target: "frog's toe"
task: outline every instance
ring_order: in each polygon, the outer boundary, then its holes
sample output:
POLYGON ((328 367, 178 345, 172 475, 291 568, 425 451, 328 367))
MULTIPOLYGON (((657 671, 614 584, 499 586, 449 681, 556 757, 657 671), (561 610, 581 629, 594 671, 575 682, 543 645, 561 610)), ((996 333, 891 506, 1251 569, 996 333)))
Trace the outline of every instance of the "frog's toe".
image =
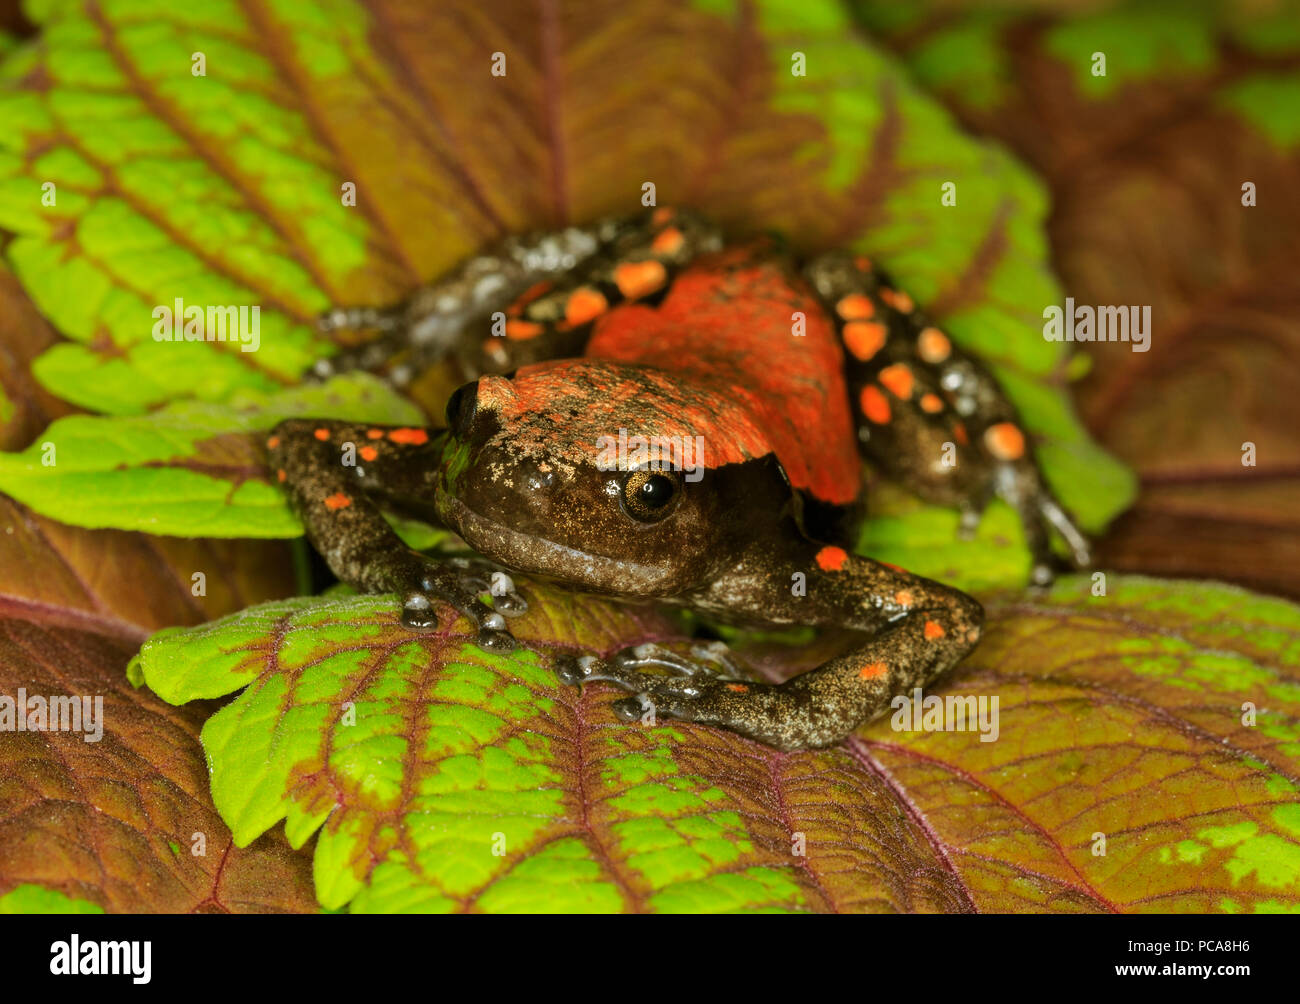
POLYGON ((414 592, 407 595, 403 601, 400 620, 402 624, 409 629, 418 630, 428 630, 436 628, 438 624, 438 619, 427 596, 419 592, 414 592))
POLYGON ((1088 567, 1091 563, 1091 550, 1089 541, 1074 521, 1058 503, 1049 496, 1044 495, 1038 500, 1039 510, 1046 521, 1057 530, 1069 546, 1074 565, 1079 568, 1088 567))
POLYGON ((647 643, 620 650, 611 657, 612 665, 622 671, 638 671, 650 668, 662 668, 680 676, 694 676, 699 674, 714 675, 715 669, 709 665, 684 656, 664 646, 653 643, 647 643))
POLYGON ((611 706, 616 718, 625 723, 633 723, 645 719, 647 715, 654 711, 655 706, 647 694, 640 693, 630 697, 617 700, 611 706))
POLYGON ((554 671, 561 684, 571 686, 578 685, 588 678, 592 665, 598 661, 595 656, 576 656, 565 654, 556 657, 553 666, 554 671))
POLYGON ((712 641, 693 644, 688 655, 684 655, 666 646, 654 643, 647 643, 623 649, 610 658, 612 665, 624 671, 662 668, 682 677, 716 678, 748 675, 743 666, 735 660, 724 642, 712 641))

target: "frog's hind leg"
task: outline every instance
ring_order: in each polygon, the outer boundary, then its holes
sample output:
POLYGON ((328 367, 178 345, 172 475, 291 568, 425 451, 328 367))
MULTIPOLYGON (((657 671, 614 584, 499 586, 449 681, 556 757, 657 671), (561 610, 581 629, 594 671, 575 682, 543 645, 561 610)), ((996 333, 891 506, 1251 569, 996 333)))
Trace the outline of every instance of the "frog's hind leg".
POLYGON ((992 375, 972 357, 961 351, 941 329, 927 322, 912 300, 864 257, 838 252, 815 258, 805 272, 835 321, 845 348, 847 374, 862 452, 879 468, 926 500, 962 509, 962 531, 969 535, 990 498, 1001 497, 1018 512, 1032 556, 1031 580, 1040 585, 1051 581, 1056 561, 1051 548, 1050 528, 1055 528, 1068 545, 1074 562, 1084 566, 1090 561, 1088 540, 1045 485, 1015 410, 992 375))
POLYGON ((594 321, 619 302, 652 298, 666 288, 673 273, 702 253, 721 247, 720 233, 690 212, 661 208, 636 219, 610 219, 586 226, 508 238, 412 295, 404 304, 385 308, 335 308, 325 313, 317 323, 324 332, 348 328, 374 329, 379 335, 367 343, 316 363, 312 373, 319 378, 354 368, 379 371, 392 360, 399 360, 383 374, 400 387, 441 359, 456 357, 466 377, 506 372, 532 362, 581 354, 594 321))

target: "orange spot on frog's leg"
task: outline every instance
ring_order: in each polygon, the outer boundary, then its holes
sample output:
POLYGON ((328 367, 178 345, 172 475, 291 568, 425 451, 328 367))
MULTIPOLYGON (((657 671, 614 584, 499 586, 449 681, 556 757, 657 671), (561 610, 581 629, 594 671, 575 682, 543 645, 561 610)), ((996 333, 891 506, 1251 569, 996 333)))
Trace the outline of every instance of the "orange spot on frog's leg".
POLYGON ((888 674, 888 667, 886 663, 882 662, 875 662, 863 666, 859 671, 858 676, 863 680, 869 680, 883 678, 888 674))
POLYGON ((662 226, 675 217, 676 213, 674 207, 660 207, 655 209, 651 216, 651 222, 653 226, 662 226))
POLYGON ((860 396, 860 405, 865 416, 874 423, 883 425, 889 422, 892 414, 889 403, 882 393, 873 385, 868 385, 862 389, 860 396))
POLYGON ((388 438, 393 442, 402 444, 421 445, 428 441, 428 434, 426 430, 421 428, 399 428, 388 432, 388 438))
POLYGON ((333 511, 348 507, 352 504, 352 500, 346 495, 340 492, 327 497, 324 502, 327 508, 333 511))
POLYGON ((543 326, 534 322, 522 320, 507 320, 505 327, 505 336, 510 339, 517 340, 523 340, 535 337, 543 332, 543 326))
POLYGON ((983 437, 985 446, 996 459, 1004 461, 1012 461, 1020 459, 1025 454, 1025 439, 1023 433, 1014 423, 1002 422, 991 426, 985 430, 983 437))
POLYGON ((364 446, 358 451, 362 458, 368 462, 372 462, 376 460, 378 456, 378 450, 372 446, 364 446))
POLYGON ((598 290, 589 286, 584 286, 574 290, 565 305, 565 324, 574 327, 587 323, 605 312, 609 305, 605 296, 598 290))
POLYGON ((665 266, 658 261, 651 260, 639 262, 626 262, 617 266, 614 273, 614 280, 621 294, 629 300, 635 300, 651 293, 663 286, 667 280, 667 272, 665 266))
POLYGON ((843 337, 846 345, 854 357, 863 361, 871 359, 886 342, 887 330, 884 325, 878 322, 869 322, 857 321, 846 324, 843 329, 843 337))
POLYGON ((820 549, 816 555, 816 562, 823 571, 840 571, 848 558, 848 554, 844 549, 833 545, 829 545, 820 549))
POLYGON ((879 382, 899 398, 905 400, 911 397, 914 387, 914 377, 911 370, 905 364, 897 363, 884 368, 879 375, 879 382))
POLYGON ((853 259, 856 267, 863 272, 867 272, 871 270, 872 264, 868 256, 862 255, 858 255, 853 259))
POLYGON ((729 683, 724 685, 728 690, 739 693, 746 693, 750 688, 746 685, 737 683, 729 683))
POLYGON ((935 414, 943 410, 944 405, 942 399, 937 395, 933 393, 925 393, 920 400, 920 405, 923 411, 931 414, 935 414))
POLYGON ((314 430, 313 434, 316 439, 320 441, 327 441, 330 437, 330 431, 326 428, 318 428, 314 430))
POLYGON ((955 422, 952 428, 953 437, 956 442, 962 445, 966 445, 970 442, 964 424, 959 422, 955 422))
POLYGON ((950 340, 938 329, 934 327, 925 327, 917 338, 917 348, 919 356, 926 362, 932 364, 941 363, 947 359, 951 353, 952 348, 950 340))
POLYGON ((945 636, 946 632, 942 626, 934 621, 926 620, 924 627, 924 635, 927 640, 936 640, 945 636))
POLYGON ((511 317, 519 317, 523 312, 525 307, 551 290, 554 284, 552 280, 542 280, 532 286, 521 294, 507 309, 506 314, 511 317))
POLYGON ((881 299, 890 306, 901 313, 907 314, 912 312, 914 308, 914 303, 910 296, 904 292, 894 290, 887 288, 882 288, 879 292, 881 299))
POLYGON ((372 428, 366 431, 367 438, 373 440, 382 438, 384 435, 384 429, 372 428))
POLYGON ((836 303, 836 311, 841 318, 847 321, 864 320, 872 317, 875 312, 875 306, 873 302, 868 296, 859 293, 847 294, 836 303))
POLYGON ((670 256, 678 252, 685 243, 685 238, 681 230, 676 227, 667 227, 654 237, 651 246, 652 252, 656 254, 670 256))

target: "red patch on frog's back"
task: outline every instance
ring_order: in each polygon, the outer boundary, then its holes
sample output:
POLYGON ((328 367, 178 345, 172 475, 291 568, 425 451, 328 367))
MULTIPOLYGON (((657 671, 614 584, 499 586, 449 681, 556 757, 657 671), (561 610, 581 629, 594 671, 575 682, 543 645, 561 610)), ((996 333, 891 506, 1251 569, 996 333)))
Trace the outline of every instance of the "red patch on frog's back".
POLYGON ((698 390, 686 421, 705 440, 709 467, 775 453, 795 486, 827 502, 846 505, 857 497, 860 487, 860 464, 843 370, 843 352, 831 323, 804 281, 793 277, 762 241, 703 258, 677 277, 658 308, 634 304, 619 306, 599 321, 588 346, 587 357, 657 367, 698 390), (795 312, 803 312, 805 335, 792 333, 795 312))

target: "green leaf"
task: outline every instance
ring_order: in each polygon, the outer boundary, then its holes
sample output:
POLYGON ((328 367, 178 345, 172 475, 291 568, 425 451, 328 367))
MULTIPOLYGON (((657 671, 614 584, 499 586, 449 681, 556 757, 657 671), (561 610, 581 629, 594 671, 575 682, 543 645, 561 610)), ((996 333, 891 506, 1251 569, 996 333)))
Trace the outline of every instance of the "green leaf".
POLYGON ((465 622, 448 613, 435 633, 401 629, 394 596, 270 603, 200 627, 162 631, 143 646, 131 674, 171 703, 241 692, 203 727, 215 803, 241 845, 282 821, 294 847, 319 831, 313 868, 321 904, 361 911, 675 911, 794 910, 1271 911, 1300 908, 1300 608, 1230 587, 1110 576, 1100 597, 1090 576, 1059 582, 1048 596, 990 603, 986 639, 934 693, 999 700, 993 731, 912 731, 886 717, 829 750, 783 754, 719 729, 669 721, 652 726, 620 726, 610 712, 611 687, 558 687, 548 665, 556 651, 599 650, 650 639, 672 641, 673 629, 647 612, 524 584, 531 610, 511 627, 527 648, 504 658, 477 649, 465 622))
POLYGON ((58 891, 44 888, 38 885, 29 883, 18 886, 0 897, 0 915, 9 914, 104 914, 103 908, 86 900, 71 898, 58 891))
POLYGON ((419 410, 372 376, 357 374, 270 395, 245 391, 224 405, 183 401, 147 415, 125 418, 73 416, 57 420, 26 452, 0 455, 0 488, 45 515, 82 527, 111 527, 185 536, 292 537, 301 533, 301 525, 288 507, 286 494, 267 480, 265 449, 253 433, 268 429, 284 418, 299 415, 381 423, 419 423, 419 410))

